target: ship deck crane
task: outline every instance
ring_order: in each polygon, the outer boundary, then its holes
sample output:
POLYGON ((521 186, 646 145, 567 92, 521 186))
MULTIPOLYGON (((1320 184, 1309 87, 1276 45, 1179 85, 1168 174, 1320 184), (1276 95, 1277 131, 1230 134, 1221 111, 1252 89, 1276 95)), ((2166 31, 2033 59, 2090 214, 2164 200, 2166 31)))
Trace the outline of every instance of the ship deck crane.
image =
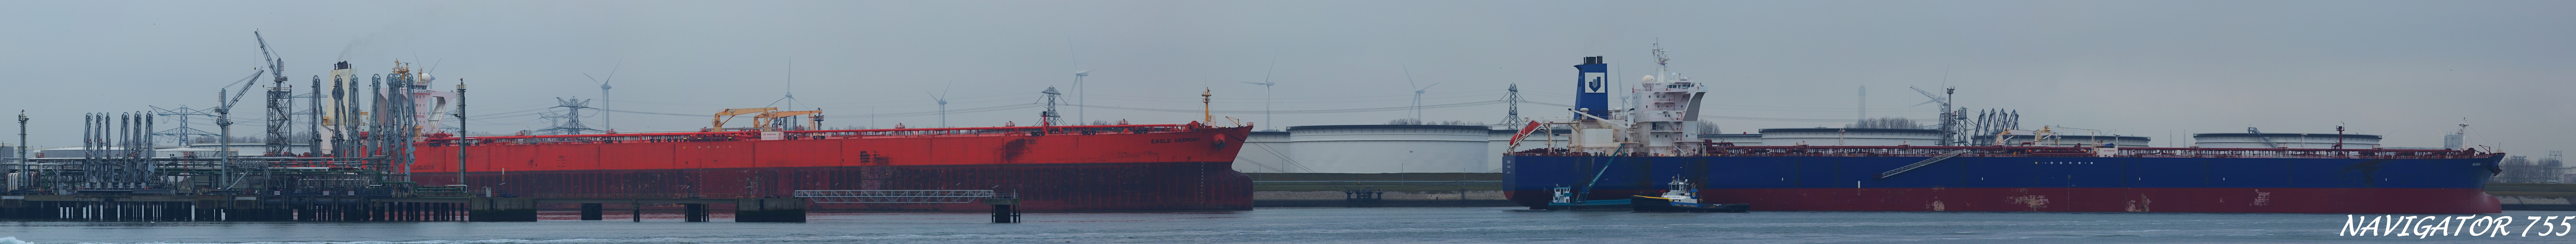
MULTIPOLYGON (((784 129, 786 121, 779 119, 803 115, 815 115, 819 116, 822 112, 821 110, 809 110, 805 111, 776 111, 764 112, 754 116, 753 121, 754 126, 759 127, 766 127, 784 129)), ((819 120, 817 120, 815 124, 811 125, 811 128, 820 129, 819 120)))
MULTIPOLYGON (((778 110, 778 108, 770 107, 772 108, 746 108, 726 109, 714 114, 710 131, 715 132, 725 131, 724 124, 734 117, 739 115, 758 114, 778 110)), ((755 122, 760 121, 755 115, 755 122)))

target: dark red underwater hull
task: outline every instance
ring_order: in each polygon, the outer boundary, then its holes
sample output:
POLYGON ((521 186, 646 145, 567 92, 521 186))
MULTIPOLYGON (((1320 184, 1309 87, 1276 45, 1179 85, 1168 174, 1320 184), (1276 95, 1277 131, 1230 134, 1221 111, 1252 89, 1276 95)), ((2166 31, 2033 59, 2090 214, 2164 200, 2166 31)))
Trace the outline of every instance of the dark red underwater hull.
MULTIPOLYGON (((1250 177, 1230 169, 1231 162, 1178 162, 1172 163, 1066 164, 937 166, 881 166, 649 170, 621 170, 502 172, 474 173, 468 180, 519 197, 588 198, 683 198, 692 195, 708 198, 787 197, 795 190, 835 189, 846 190, 895 190, 932 189, 955 190, 994 189, 1003 193, 1018 193, 1025 211, 1159 211, 1182 210, 1250 210, 1250 177)), ((813 204, 812 209, 846 210, 990 211, 983 204, 960 204, 813 204)), ((454 181, 454 173, 420 173, 415 178, 426 184, 445 184, 454 181)))

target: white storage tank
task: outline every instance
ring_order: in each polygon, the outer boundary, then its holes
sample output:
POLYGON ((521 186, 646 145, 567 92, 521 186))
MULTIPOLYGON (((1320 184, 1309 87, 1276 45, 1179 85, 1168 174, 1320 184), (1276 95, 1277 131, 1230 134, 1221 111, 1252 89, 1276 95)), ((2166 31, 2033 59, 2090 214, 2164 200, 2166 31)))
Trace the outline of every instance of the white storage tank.
POLYGON ((1902 146, 1906 145, 1923 146, 1938 146, 1942 140, 1938 130, 1922 129, 1884 129, 1862 128, 1775 128, 1759 130, 1762 146, 1791 146, 1800 145, 1823 146, 1902 146))
POLYGON ((1250 173, 1280 173, 1301 172, 1290 159, 1291 150, 1289 137, 1291 133, 1284 131, 1256 131, 1250 133, 1232 166, 1236 171, 1250 173))
POLYGON ((1733 146, 1763 146, 1762 138, 1762 134, 1744 133, 1738 134, 1709 134, 1699 135, 1698 137, 1711 143, 1711 145, 1724 145, 1718 143, 1732 143, 1733 146))
MULTIPOLYGON (((2150 147, 2151 138, 2139 136, 2095 135, 2057 135, 2047 140, 2033 145, 2051 147, 2091 147, 2109 144, 2119 147, 2150 147)), ((2031 142, 2035 139, 2033 135, 2006 135, 2004 142, 2006 146, 2021 146, 2025 142, 2031 142)), ((1992 146, 1994 136, 1990 135, 1975 136, 1973 141, 1986 143, 1970 146, 1992 146)))
POLYGON ((2382 137, 2378 135, 2353 134, 2310 133, 2196 133, 2193 138, 2196 146, 2206 148, 2283 148, 2306 149, 2325 149, 2334 148, 2339 138, 2344 149, 2362 149, 2377 148, 2382 137))
POLYGON ((1288 127, 1289 139, 1295 148, 1289 155, 1291 160, 1316 173, 1405 173, 1424 172, 1447 173, 1481 173, 1495 170, 1486 161, 1490 130, 1483 126, 1429 125, 1321 125, 1288 127))

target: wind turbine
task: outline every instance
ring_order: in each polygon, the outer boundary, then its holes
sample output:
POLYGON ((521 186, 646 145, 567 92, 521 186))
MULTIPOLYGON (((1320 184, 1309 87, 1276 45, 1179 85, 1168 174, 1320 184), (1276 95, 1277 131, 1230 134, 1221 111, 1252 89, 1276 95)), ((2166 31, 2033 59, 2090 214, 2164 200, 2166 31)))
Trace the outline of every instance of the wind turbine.
POLYGON ((613 130, 613 113, 607 112, 614 112, 612 105, 613 101, 609 95, 611 87, 609 82, 613 81, 614 75, 619 68, 622 68, 622 61, 612 68, 612 72, 608 75, 608 79, 600 79, 584 73, 585 77, 599 84, 602 91, 601 101, 603 113, 601 115, 603 116, 602 120, 603 128, 607 130, 613 130))
POLYGON ((944 107, 949 103, 943 99, 948 90, 947 88, 943 88, 942 94, 930 94, 925 92, 926 95, 931 95, 938 105, 940 113, 941 128, 948 128, 946 117, 947 110, 944 107))
MULTIPOLYGON (((786 69, 787 73, 785 79, 785 87, 786 89, 783 96, 779 101, 787 102, 789 105, 783 108, 792 109, 795 102, 799 102, 793 96, 792 90, 794 90, 792 86, 793 82, 793 61, 792 57, 788 61, 788 66, 786 69)), ((778 102, 773 102, 774 104, 778 102)))
POLYGON ((1084 70, 1073 73, 1076 77, 1073 87, 1077 96, 1076 102, 1081 104, 1077 108, 1077 120, 1074 124, 1081 125, 1089 123, 1086 117, 1087 113, 1086 110, 1088 104, 1083 95, 1088 93, 1083 86, 1085 79, 1092 70, 1084 70))
POLYGON ((1955 123, 1958 116, 1958 112, 1951 111, 1952 107, 1952 97, 1947 95, 1955 94, 1955 88, 1945 88, 1945 93, 1938 95, 1918 88, 1908 87, 1927 97, 1930 100, 1911 106, 1920 106, 1926 104, 1938 103, 1941 107, 1939 130, 1943 136, 1942 145, 1955 145, 1955 123))
MULTIPOLYGON (((1270 80, 1272 70, 1275 71, 1275 60, 1271 70, 1271 71, 1265 71, 1265 77, 1263 82, 1240 82, 1243 83, 1265 86, 1265 119, 1264 124, 1275 124, 1271 112, 1271 89, 1276 83, 1270 80)), ((1270 131, 1276 131, 1275 129, 1270 131)))
POLYGON ((1276 121, 1272 119, 1270 103, 1271 89, 1276 83, 1272 82, 1265 78, 1265 82, 1240 82, 1243 83, 1265 86, 1265 120, 1263 123, 1268 124, 1272 124, 1276 121))
MULTIPOLYGON (((1423 124, 1422 118, 1422 105, 1421 98, 1428 88, 1435 86, 1440 83, 1435 82, 1434 84, 1423 86, 1415 87, 1413 99, 1414 117, 1414 123, 1419 124, 1423 124)), ((1415 84, 1409 72, 1409 67, 1405 67, 1405 72, 1409 85, 1415 84)))

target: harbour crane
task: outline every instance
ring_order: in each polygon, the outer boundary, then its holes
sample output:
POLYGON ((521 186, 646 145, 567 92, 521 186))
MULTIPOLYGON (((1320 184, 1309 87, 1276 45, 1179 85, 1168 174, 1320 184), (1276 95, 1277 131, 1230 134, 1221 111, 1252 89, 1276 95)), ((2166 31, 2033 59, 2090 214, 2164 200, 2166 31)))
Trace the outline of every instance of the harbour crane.
POLYGON ((282 74, 282 59, 274 55, 270 48, 265 44, 264 37, 258 31, 254 31, 255 39, 262 52, 264 64, 268 65, 268 72, 275 77, 267 95, 267 107, 269 115, 266 122, 267 132, 265 155, 275 156, 287 154, 289 144, 288 139, 289 135, 287 129, 292 122, 289 102, 292 96, 287 87, 282 84, 290 79, 282 74))
MULTIPOLYGON (((234 124, 229 118, 229 112, 255 83, 263 71, 254 68, 254 72, 240 81, 241 87, 228 98, 222 90, 218 90, 218 105, 213 109, 217 114, 217 124, 221 134, 218 154, 222 159, 224 174, 216 178, 216 182, 227 182, 223 178, 235 175, 231 171, 234 165, 230 160, 237 155, 232 155, 234 151, 230 149, 231 143, 230 125, 234 124)), ((233 184, 226 184, 219 189, 230 189, 233 184)))

